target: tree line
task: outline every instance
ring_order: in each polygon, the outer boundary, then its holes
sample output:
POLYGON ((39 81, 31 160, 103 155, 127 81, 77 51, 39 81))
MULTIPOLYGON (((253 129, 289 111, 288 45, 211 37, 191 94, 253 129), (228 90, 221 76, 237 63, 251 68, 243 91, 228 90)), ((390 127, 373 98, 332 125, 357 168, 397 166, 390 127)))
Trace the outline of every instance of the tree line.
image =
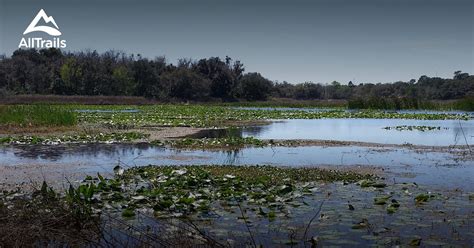
POLYGON ((392 83, 352 83, 342 84, 335 81, 326 85, 309 82, 293 84, 286 82, 273 82, 256 72, 246 73, 243 63, 228 57, 223 58, 213 57, 198 60, 180 59, 176 64, 168 63, 164 57, 150 59, 137 55, 128 55, 122 52, 110 51, 100 54, 96 51, 70 52, 63 52, 57 49, 31 50, 20 49, 15 51, 11 57, 0 56, 0 95, 13 94, 46 94, 69 95, 142 96, 158 100, 205 101, 217 100, 230 101, 245 99, 250 101, 265 100, 270 97, 301 99, 347 99, 357 103, 357 99, 398 99, 439 100, 460 99, 474 95, 474 76, 458 71, 454 72, 453 78, 445 78, 422 76, 417 80, 413 79, 407 82, 400 81, 392 83))

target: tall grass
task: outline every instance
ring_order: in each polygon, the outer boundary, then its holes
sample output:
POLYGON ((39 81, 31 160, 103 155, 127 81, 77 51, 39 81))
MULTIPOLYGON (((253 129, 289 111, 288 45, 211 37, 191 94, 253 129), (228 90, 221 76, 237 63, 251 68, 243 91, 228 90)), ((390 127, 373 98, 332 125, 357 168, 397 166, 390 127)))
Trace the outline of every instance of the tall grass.
POLYGON ((65 108, 60 106, 46 105, 10 105, 8 106, 0 106, 0 125, 19 126, 23 127, 38 126, 71 126, 77 124, 77 118, 75 113, 65 108))
POLYGON ((454 108, 456 109, 470 111, 474 111, 474 96, 468 96, 463 99, 457 101, 453 103, 454 108))
POLYGON ((352 99, 348 101, 348 109, 380 109, 391 110, 414 109, 420 109, 443 110, 455 110, 474 111, 474 96, 468 96, 463 99, 456 100, 450 101, 433 101, 421 100, 413 98, 373 98, 361 99, 363 98, 352 99))
POLYGON ((429 104, 429 102, 423 102, 414 98, 388 98, 376 97, 378 98, 372 97, 374 98, 368 98, 364 99, 360 98, 356 99, 353 99, 348 102, 348 109, 385 109, 389 110, 412 109, 420 109, 424 108, 428 109, 432 109, 437 108, 429 104))
POLYGON ((264 107, 273 108, 281 107, 296 108, 347 108, 347 101, 342 99, 336 99, 324 100, 320 99, 310 100, 300 100, 285 98, 273 98, 266 101, 239 101, 233 102, 217 103, 211 102, 210 105, 215 105, 235 107, 261 107, 266 108, 264 107))

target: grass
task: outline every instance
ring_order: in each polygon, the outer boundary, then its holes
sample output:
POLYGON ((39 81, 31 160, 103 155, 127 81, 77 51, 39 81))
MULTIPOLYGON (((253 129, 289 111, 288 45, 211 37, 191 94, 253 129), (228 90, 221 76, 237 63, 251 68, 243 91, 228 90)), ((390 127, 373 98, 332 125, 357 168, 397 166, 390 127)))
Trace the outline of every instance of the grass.
POLYGON ((463 99, 455 101, 453 104, 453 108, 456 109, 464 110, 469 111, 474 111, 474 96, 468 96, 463 99))
POLYGON ((385 110, 402 110, 406 109, 411 110, 451 110, 474 111, 474 96, 468 96, 462 99, 456 100, 437 101, 435 100, 427 101, 429 100, 421 100, 413 98, 375 98, 361 99, 363 98, 352 99, 347 102, 347 109, 362 109, 385 110))
POLYGON ((263 107, 274 108, 278 107, 297 108, 347 108, 347 100, 332 99, 330 100, 299 100, 287 98, 273 98, 267 101, 248 101, 230 102, 217 104, 220 106, 245 107, 263 107))
POLYGON ((8 106, 0 106, 0 125, 9 126, 29 127, 48 126, 72 126, 77 124, 77 118, 75 113, 68 109, 61 106, 43 105, 10 105, 8 106))

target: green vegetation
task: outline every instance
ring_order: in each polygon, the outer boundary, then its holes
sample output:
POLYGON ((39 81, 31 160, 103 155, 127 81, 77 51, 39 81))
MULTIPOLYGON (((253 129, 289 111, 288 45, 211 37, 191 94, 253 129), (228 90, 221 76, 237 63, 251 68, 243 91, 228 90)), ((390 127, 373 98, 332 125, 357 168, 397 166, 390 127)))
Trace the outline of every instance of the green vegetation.
POLYGON ((288 111, 274 109, 272 110, 252 110, 232 108, 220 106, 196 105, 164 105, 142 106, 97 106, 71 105, 70 109, 109 110, 117 110, 113 113, 93 112, 87 112, 79 113, 79 121, 87 123, 99 123, 106 126, 115 127, 164 126, 181 126, 202 127, 229 126, 234 125, 240 121, 255 121, 273 119, 308 119, 331 118, 386 118, 391 119, 395 118, 406 119, 424 119, 428 120, 441 119, 459 119, 466 120, 470 117, 466 114, 454 114, 402 113, 378 111, 358 111, 354 112, 341 110, 314 112, 296 110, 288 111), (139 111, 136 113, 118 112, 129 108, 134 107, 139 111))
POLYGON ((0 125, 27 127, 46 126, 74 126, 77 122, 76 114, 69 110, 60 106, 48 105, 14 105, 10 106, 0 106, 0 125))
POLYGON ((378 97, 364 98, 358 98, 349 100, 347 104, 347 108, 352 109, 397 110, 409 109, 413 110, 417 109, 428 110, 428 109, 435 110, 455 110, 474 111, 474 97, 470 96, 465 96, 464 98, 456 100, 448 101, 437 101, 413 98, 404 97, 400 98, 382 98, 378 97))
POLYGON ((210 105, 214 105, 234 107, 249 107, 272 108, 324 108, 343 109, 347 108, 347 100, 300 100, 280 98, 271 98, 266 101, 245 101, 233 102, 213 103, 209 103, 210 105))
POLYGON ((373 180, 363 180, 359 182, 359 185, 363 188, 371 187, 378 188, 385 188, 387 186, 386 184, 381 182, 377 182, 373 180))
POLYGON ((86 134, 71 135, 53 136, 44 136, 46 137, 38 136, 16 136, 0 137, 0 144, 41 144, 50 145, 54 144, 75 143, 108 143, 121 142, 132 141, 142 139, 148 137, 148 135, 136 132, 127 132, 123 133, 108 133, 86 134))
MULTIPOLYGON (((441 130, 441 127, 437 126, 416 126, 400 125, 402 126, 388 127, 384 127, 384 129, 388 130, 407 131, 413 131, 415 130, 423 132, 427 131, 440 130, 441 130)), ((449 128, 445 128, 443 129, 447 129, 449 128)))
MULTIPOLYGON (((221 58, 217 57, 203 58, 198 60, 180 59, 177 64, 169 64, 163 56, 152 60, 142 57, 111 51, 100 54, 96 51, 78 52, 63 52, 57 49, 36 50, 32 49, 18 49, 11 57, 0 59, 0 95, 34 94, 47 95, 128 96, 140 96, 161 101, 214 101, 265 100, 269 97, 303 100, 328 100, 371 99, 366 102, 356 101, 349 104, 350 107, 361 108, 424 108, 424 104, 418 101, 443 100, 457 100, 474 94, 474 76, 458 71, 450 78, 429 77, 425 75, 407 82, 400 81, 391 83, 343 82, 336 81, 319 84, 308 82, 273 82, 258 73, 244 73, 245 69, 244 64, 238 60, 233 60, 229 57, 221 58), (408 98, 417 99, 416 101, 408 100, 399 101, 408 98)), ((459 107, 472 109, 472 103, 460 103, 459 107)))
POLYGON ((438 107, 432 102, 426 101, 413 98, 388 98, 372 97, 367 99, 363 98, 352 99, 348 101, 348 109, 381 109, 390 110, 411 109, 435 109, 438 107))
POLYGON ((81 187, 85 185, 87 189, 94 190, 89 195, 100 194, 101 203, 95 207, 101 208, 106 205, 113 206, 124 204, 129 207, 121 212, 123 217, 134 217, 133 209, 146 208, 154 210, 154 215, 160 218, 187 215, 199 212, 207 212, 216 207, 215 203, 220 202, 225 205, 233 205, 238 204, 259 206, 258 213, 274 219, 274 215, 261 210, 262 207, 281 212, 287 205, 315 189, 314 182, 320 181, 329 182, 337 181, 354 182, 363 179, 371 179, 373 175, 363 175, 352 172, 346 172, 313 168, 300 168, 261 166, 232 166, 198 165, 196 166, 157 166, 137 167, 123 171, 116 169, 117 176, 113 179, 107 180, 99 175, 96 179, 89 177, 81 187))
POLYGON ((231 241, 236 247, 250 243, 266 246, 299 245, 317 243, 323 245, 372 245, 383 246, 389 244, 409 245, 415 240, 422 245, 468 245, 472 239, 470 235, 469 211, 458 211, 470 207, 469 194, 459 192, 449 195, 428 192, 414 183, 386 184, 369 175, 313 168, 300 168, 261 166, 227 166, 206 165, 202 166, 157 166, 137 167, 126 170, 117 166, 115 177, 108 179, 99 174, 95 177, 89 176, 78 186, 72 186, 62 194, 58 194, 45 184, 34 193, 0 192, 0 245, 14 244, 20 236, 25 242, 40 241, 71 245, 76 244, 91 246, 103 243, 118 244, 132 240, 136 244, 156 246, 164 243, 179 246, 176 242, 186 240, 188 246, 220 244, 231 241), (429 236, 422 236, 427 232, 434 234, 429 236))
POLYGON ((229 137, 225 138, 213 138, 193 139, 189 138, 170 140, 159 140, 151 142, 153 145, 169 146, 177 148, 203 148, 201 149, 210 148, 241 148, 245 146, 254 146, 261 147, 269 144, 268 142, 253 138, 254 137, 248 137, 244 138, 240 137, 229 137))
POLYGON ((308 119, 331 118, 379 118, 426 119, 430 120, 437 119, 469 119, 468 114, 454 114, 402 113, 378 111, 347 111, 335 109, 330 111, 318 111, 282 110, 275 109, 265 110, 240 109, 222 106, 202 105, 194 105, 166 104, 144 106, 122 105, 107 106, 97 105, 22 105, 0 106, 0 125, 8 125, 24 127, 53 126, 72 126, 78 123, 85 124, 99 123, 106 127, 115 128, 126 128, 146 126, 180 126, 203 127, 228 126, 237 125, 241 121, 251 122, 272 119, 308 119), (76 112, 76 110, 88 110, 84 112, 76 112), (136 112, 126 111, 135 108, 136 112))
POLYGON ((415 198, 415 202, 418 204, 424 203, 429 201, 430 199, 435 197, 435 195, 428 193, 430 194, 423 193, 418 195, 415 198))
POLYGON ((474 96, 466 96, 466 97, 460 100, 455 101, 452 105, 452 108, 455 109, 470 111, 474 111, 474 96))

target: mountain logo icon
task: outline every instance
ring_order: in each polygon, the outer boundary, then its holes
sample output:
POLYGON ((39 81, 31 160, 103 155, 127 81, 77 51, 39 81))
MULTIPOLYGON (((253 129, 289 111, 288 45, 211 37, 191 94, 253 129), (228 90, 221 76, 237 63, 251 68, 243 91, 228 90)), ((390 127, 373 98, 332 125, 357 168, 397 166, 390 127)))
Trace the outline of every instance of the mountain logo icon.
POLYGON ((59 36, 62 34, 60 33, 59 28, 54 19, 52 16, 48 16, 45 11, 41 9, 36 16, 29 25, 24 32, 23 35, 33 32, 39 31, 44 32, 52 36, 59 36), (54 27, 48 26, 37 26, 38 22, 42 19, 43 19, 45 23, 51 23, 55 26, 54 27))

